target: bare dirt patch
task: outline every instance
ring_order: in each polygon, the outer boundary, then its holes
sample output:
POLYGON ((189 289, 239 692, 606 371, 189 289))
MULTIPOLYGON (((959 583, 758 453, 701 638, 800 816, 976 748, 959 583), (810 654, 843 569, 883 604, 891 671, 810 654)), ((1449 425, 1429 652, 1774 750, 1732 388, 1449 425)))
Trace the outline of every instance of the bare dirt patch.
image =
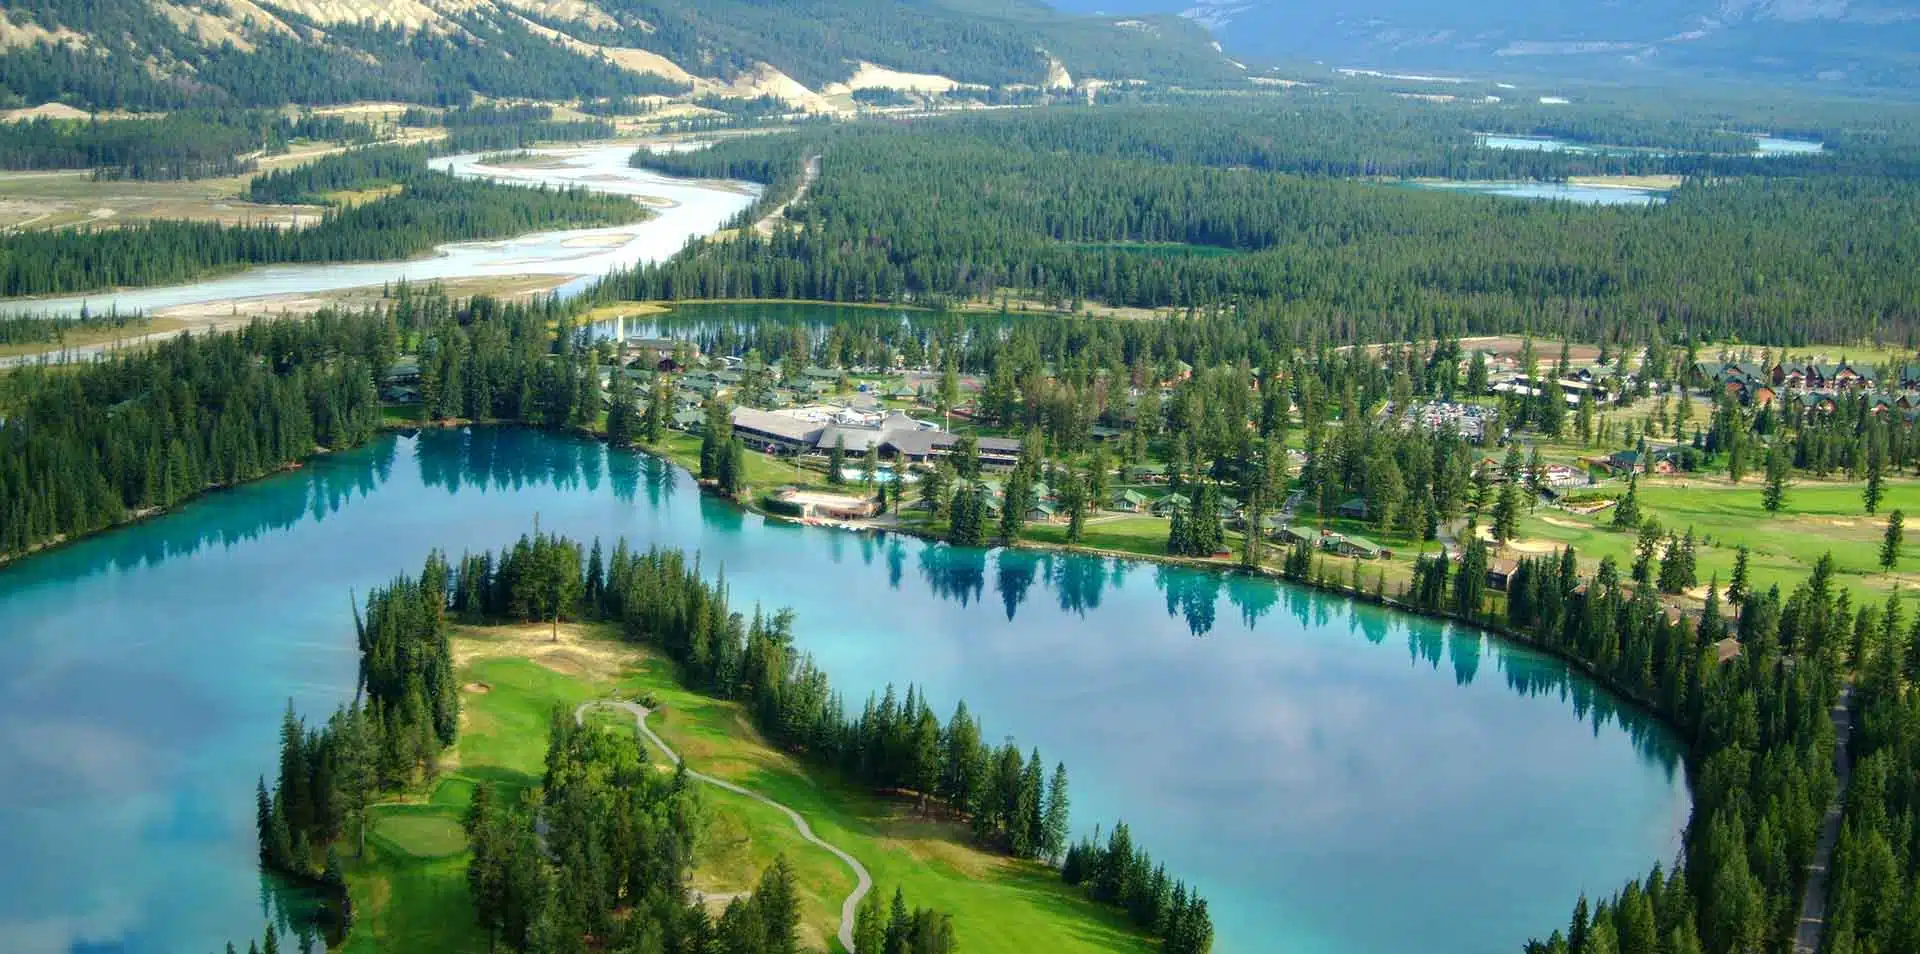
POLYGON ((1491 528, 1482 526, 1477 529, 1477 537, 1497 549, 1531 555, 1547 554, 1557 552, 1560 548, 1559 544, 1546 541, 1531 541, 1509 540, 1503 544, 1495 542, 1492 537, 1491 528))
POLYGON ((1548 554, 1557 552, 1560 548, 1558 544, 1547 542, 1513 540, 1503 545, 1505 549, 1525 554, 1534 555, 1548 554))
MULTIPOLYGON (((65 104, 49 103, 36 107, 7 110, 0 113, 0 121, 9 122, 20 122, 41 119, 84 120, 91 119, 93 115, 85 111, 65 104)), ((5 40, 6 33, 4 29, 0 29, 0 46, 10 45, 5 40)))
POLYGON ((644 653, 633 647, 601 637, 590 629, 576 624, 562 623, 559 628, 559 639, 555 641, 552 627, 547 624, 520 624, 456 628, 460 638, 453 643, 455 665, 464 666, 478 659, 508 657, 525 659, 561 674, 594 680, 610 681, 644 658, 644 653))
POLYGON ((463 686, 463 691, 474 694, 486 694, 492 692, 492 687, 488 684, 484 682, 472 682, 463 686))

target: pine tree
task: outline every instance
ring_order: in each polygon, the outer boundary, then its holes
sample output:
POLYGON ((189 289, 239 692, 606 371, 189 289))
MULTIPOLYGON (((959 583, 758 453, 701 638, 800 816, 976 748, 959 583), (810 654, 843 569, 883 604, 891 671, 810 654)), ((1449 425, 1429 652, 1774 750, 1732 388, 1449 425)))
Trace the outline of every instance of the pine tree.
POLYGON ((1619 500, 1612 517, 1612 528, 1618 530, 1639 528, 1641 522, 1641 515, 1637 497, 1637 473, 1629 476, 1627 493, 1619 500))
POLYGON ((615 449, 625 449, 631 446, 635 437, 637 409, 634 400, 632 383, 625 371, 616 366, 612 373, 611 398, 608 408, 606 429, 609 446, 615 449))
POLYGON ((1033 504, 1033 478, 1029 463, 1023 459, 1009 475, 1005 485, 998 534, 1007 543, 1017 542, 1026 522, 1026 512, 1033 504))
POLYGON ((1889 514, 1879 554, 1879 565, 1890 573, 1898 564, 1904 532, 1904 515, 1902 510, 1896 509, 1889 514))
POLYGON ((911 937, 911 918, 902 889, 896 888, 891 904, 882 950, 883 954, 910 954, 909 948, 911 937))
POLYGON ((854 954, 883 954, 887 933, 887 919, 881 908, 880 892, 876 889, 863 898, 857 910, 854 932, 854 954))
POLYGON ((1040 855, 1050 861, 1059 859, 1065 851, 1070 831, 1070 801, 1067 775, 1064 763, 1057 763, 1047 790, 1040 855))
POLYGON ((797 893, 790 867, 783 854, 777 856, 771 866, 764 872, 751 897, 752 903, 764 928, 768 954, 793 954, 798 946, 797 932, 800 916, 797 893))
POLYGON ((1737 606, 1743 602, 1748 594, 1749 578, 1749 548, 1743 545, 1738 548, 1727 592, 1727 600, 1737 606))
POLYGON ((1866 514, 1875 514, 1884 494, 1884 481, 1885 463, 1877 445, 1869 452, 1863 492, 1863 497, 1866 514))
POLYGON ((664 440, 667 427, 671 417, 672 400, 671 391, 663 375, 656 375, 649 392, 649 400, 643 423, 643 439, 650 445, 658 445, 664 440))
POLYGON ((1061 492, 1061 503, 1067 509, 1068 519, 1066 542, 1070 545, 1077 544, 1082 541, 1089 502, 1086 485, 1078 474, 1067 473, 1061 492))
POLYGON ((844 435, 836 435, 835 442, 829 453, 827 473, 827 481, 830 485, 839 486, 845 482, 845 468, 847 449, 844 435))
POLYGON ((1661 543, 1661 530, 1658 523, 1649 517, 1641 525, 1635 549, 1635 559, 1630 576, 1637 582, 1645 584, 1653 584, 1655 566, 1661 543))
POLYGON ((1769 451, 1766 467, 1766 480, 1762 498, 1763 508, 1770 513, 1778 513, 1785 505, 1785 493, 1789 464, 1786 452, 1780 442, 1776 441, 1769 451))
POLYGON ((1042 853, 1046 837, 1045 774, 1039 752, 1036 748, 1018 775, 1016 806, 1008 824, 1012 831, 1014 855, 1024 857, 1039 857, 1042 853))
POLYGON ((1505 543, 1517 538, 1519 511, 1515 479, 1502 482, 1493 512, 1493 523, 1491 530, 1495 539, 1500 542, 1505 543))

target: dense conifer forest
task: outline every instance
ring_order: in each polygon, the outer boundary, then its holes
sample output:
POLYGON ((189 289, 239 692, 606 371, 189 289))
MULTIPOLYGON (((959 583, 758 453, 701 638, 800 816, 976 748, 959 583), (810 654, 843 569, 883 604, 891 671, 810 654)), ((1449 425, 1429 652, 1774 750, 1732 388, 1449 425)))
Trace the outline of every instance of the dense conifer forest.
POLYGON ((282 150, 295 139, 321 139, 361 143, 373 138, 368 126, 336 117, 313 116, 293 120, 268 111, 191 110, 156 118, 93 120, 38 119, 0 125, 0 168, 25 170, 91 169, 97 177, 153 180, 198 178, 241 174, 255 168, 250 153, 282 150))
POLYGON ((1671 336, 1731 337, 1788 344, 1882 336, 1905 342, 1915 329, 1915 218, 1920 182, 1900 178, 1836 175, 1691 180, 1659 207, 1593 207, 1438 194, 1230 167, 1232 154, 1208 155, 1223 167, 1137 158, 1166 150, 1176 156, 1239 118, 1222 112, 1156 113, 1158 122, 1140 125, 1110 116, 1106 136, 1076 137, 1085 120, 1068 109, 991 120, 923 123, 731 140, 703 153, 636 157, 636 162, 680 173, 720 171, 778 183, 774 170, 823 152, 822 174, 805 203, 788 213, 797 227, 765 237, 748 235, 606 282, 602 295, 633 298, 771 298, 933 302, 1014 292, 1061 304, 1092 300, 1122 305, 1191 307, 1233 301, 1250 317, 1270 315, 1316 329, 1335 343, 1412 339, 1423 326, 1459 335, 1543 329, 1588 341, 1643 335, 1654 324, 1671 336), (1237 255, 1140 255, 1124 243, 1178 243, 1237 255))
POLYGON ((380 420, 373 376, 391 357, 372 322, 325 318, 309 324, 265 326, 243 334, 172 340, 136 357, 90 365, 81 370, 21 369, 8 374, 0 391, 6 418, 0 437, 0 551, 13 556, 41 544, 102 529, 141 511, 170 506, 208 489, 251 479, 306 458, 318 447, 349 447, 369 438, 380 420))
POLYGON ((142 511, 172 506, 211 487, 226 486, 299 462, 319 448, 353 447, 371 437, 381 417, 374 385, 397 358, 402 340, 414 340, 428 327, 475 326, 460 359, 457 392, 474 419, 574 422, 583 383, 557 374, 558 364, 542 360, 551 348, 547 306, 503 306, 482 298, 455 307, 442 296, 416 295, 403 286, 390 308, 362 313, 323 312, 309 320, 260 323, 238 333, 176 338, 148 351, 76 367, 24 367, 0 377, 0 554, 13 557, 35 547, 110 526, 142 511))

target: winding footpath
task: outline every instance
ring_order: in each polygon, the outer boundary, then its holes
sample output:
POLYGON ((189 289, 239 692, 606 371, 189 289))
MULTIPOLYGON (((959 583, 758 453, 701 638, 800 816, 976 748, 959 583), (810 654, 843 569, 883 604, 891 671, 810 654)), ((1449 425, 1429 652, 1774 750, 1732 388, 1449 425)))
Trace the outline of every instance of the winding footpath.
MULTIPOLYGON (((859 904, 872 889, 873 881, 867 869, 852 855, 818 837, 803 816, 790 807, 729 781, 704 774, 688 768, 685 774, 696 780, 748 798, 776 809, 788 816, 803 839, 831 853, 845 863, 856 874, 857 886, 843 901, 838 933, 838 937, 845 951, 855 952, 853 931, 859 904)), ((587 710, 598 707, 624 710, 633 716, 638 732, 666 755, 675 766, 681 766, 681 757, 646 725, 646 719, 651 710, 636 703, 606 700, 584 702, 574 710, 576 721, 583 721, 587 710)))
POLYGON ((1830 714, 1836 734, 1835 756, 1838 784, 1835 798, 1823 820, 1815 859, 1810 867, 1794 945, 1795 954, 1812 954, 1820 950, 1823 940, 1830 868, 1842 824, 1842 811, 1850 778, 1849 745, 1854 723, 1852 708, 1853 686, 1846 686, 1830 714))

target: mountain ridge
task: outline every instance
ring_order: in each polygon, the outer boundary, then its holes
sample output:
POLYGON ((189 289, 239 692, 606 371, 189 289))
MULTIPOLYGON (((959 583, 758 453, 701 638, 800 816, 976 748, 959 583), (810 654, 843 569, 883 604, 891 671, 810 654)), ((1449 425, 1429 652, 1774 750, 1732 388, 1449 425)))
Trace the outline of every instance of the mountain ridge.
POLYGON ((391 100, 437 105, 457 104, 470 96, 561 100, 656 95, 774 96, 800 108, 821 108, 823 90, 892 84, 925 91, 932 85, 1041 89, 1074 84, 1062 78, 1212 82, 1236 79, 1239 70, 1214 48, 1203 28, 1176 16, 1117 19, 1064 13, 1024 0, 615 0, 128 0, 110 5, 84 0, 10 0, 0 5, 0 98, 10 108, 56 102, 83 108, 165 109, 201 105, 257 106, 391 100))

